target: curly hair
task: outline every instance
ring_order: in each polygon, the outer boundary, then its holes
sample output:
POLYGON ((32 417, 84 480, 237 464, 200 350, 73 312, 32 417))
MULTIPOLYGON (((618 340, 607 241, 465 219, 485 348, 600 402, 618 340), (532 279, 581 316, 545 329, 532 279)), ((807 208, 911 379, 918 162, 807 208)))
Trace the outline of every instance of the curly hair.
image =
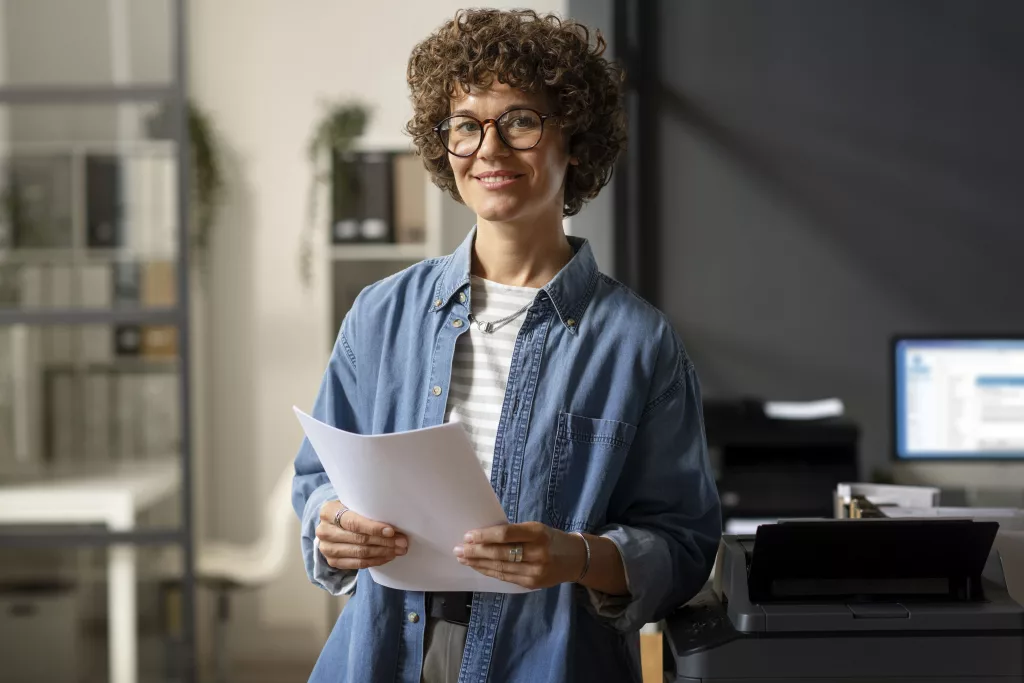
POLYGON ((563 216, 573 216, 610 181, 616 160, 626 146, 626 120, 621 98, 622 69, 602 56, 607 45, 599 31, 595 31, 595 46, 590 45, 591 32, 584 25, 552 15, 540 16, 533 10, 462 10, 412 50, 406 72, 415 114, 405 127, 435 184, 462 203, 446 151, 433 129, 449 112, 451 98, 469 93, 471 86, 488 86, 493 80, 532 93, 544 92, 556 109, 569 154, 579 162, 569 166, 566 174, 563 216))

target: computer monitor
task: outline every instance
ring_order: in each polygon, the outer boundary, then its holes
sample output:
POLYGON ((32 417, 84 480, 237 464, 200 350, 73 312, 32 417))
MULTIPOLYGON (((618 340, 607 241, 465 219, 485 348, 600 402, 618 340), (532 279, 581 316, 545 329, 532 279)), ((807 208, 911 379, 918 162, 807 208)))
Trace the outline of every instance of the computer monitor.
POLYGON ((902 461, 941 460, 1024 460, 1024 336, 992 336, 896 337, 892 345, 894 400, 894 457, 902 461))

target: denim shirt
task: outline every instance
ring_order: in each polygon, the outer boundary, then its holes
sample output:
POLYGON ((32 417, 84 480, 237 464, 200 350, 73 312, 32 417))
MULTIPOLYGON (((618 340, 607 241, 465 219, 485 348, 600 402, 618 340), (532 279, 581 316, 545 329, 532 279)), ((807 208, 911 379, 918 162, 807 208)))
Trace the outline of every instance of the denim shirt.
MULTIPOLYGON (((557 529, 604 535, 617 545, 627 574, 628 596, 590 596, 582 586, 568 583, 524 594, 475 593, 460 677, 461 683, 597 681, 641 681, 638 630, 694 596, 710 574, 721 533, 720 503, 708 460, 698 378, 682 344, 663 315, 624 286, 599 272, 587 241, 569 237, 576 255, 538 294, 517 337, 495 444, 491 483, 511 523, 539 521, 557 529)), ((343 322, 311 414, 320 420, 358 434, 383 434, 443 423, 456 341, 468 328, 473 230, 452 256, 424 261, 362 290, 343 322)), ((426 621, 424 593, 383 588, 360 570, 355 590, 327 641, 309 680, 315 683, 419 683, 426 621)), ((301 520, 301 545, 309 580, 333 591, 342 573, 329 569, 314 543, 320 505, 336 496, 311 445, 304 439, 295 461, 293 505, 301 520)))

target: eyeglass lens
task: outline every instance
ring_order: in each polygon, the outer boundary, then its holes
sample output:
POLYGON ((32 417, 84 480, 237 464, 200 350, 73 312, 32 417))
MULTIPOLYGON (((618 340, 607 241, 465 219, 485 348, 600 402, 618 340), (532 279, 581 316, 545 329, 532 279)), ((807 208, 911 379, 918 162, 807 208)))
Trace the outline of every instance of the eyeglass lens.
MULTIPOLYGON (((509 147, 519 150, 530 149, 538 144, 542 134, 543 122, 539 114, 531 110, 509 110, 497 119, 497 127, 500 137, 509 147)), ((479 120, 469 116, 455 116, 446 120, 440 128, 441 139, 449 152, 458 156, 470 156, 483 144, 484 127, 479 120)))

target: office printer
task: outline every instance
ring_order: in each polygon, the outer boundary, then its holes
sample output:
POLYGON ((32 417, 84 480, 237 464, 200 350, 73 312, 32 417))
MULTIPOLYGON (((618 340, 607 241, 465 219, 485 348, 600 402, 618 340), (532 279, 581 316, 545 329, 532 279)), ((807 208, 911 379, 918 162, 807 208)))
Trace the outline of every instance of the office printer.
POLYGON ((759 526, 755 535, 722 537, 713 584, 666 620, 664 635, 665 680, 743 683, 791 681, 822 683, 898 682, 988 683, 1024 680, 1024 609, 1008 596, 998 551, 992 548, 998 524, 962 519, 919 520, 860 519, 791 521, 759 526))

